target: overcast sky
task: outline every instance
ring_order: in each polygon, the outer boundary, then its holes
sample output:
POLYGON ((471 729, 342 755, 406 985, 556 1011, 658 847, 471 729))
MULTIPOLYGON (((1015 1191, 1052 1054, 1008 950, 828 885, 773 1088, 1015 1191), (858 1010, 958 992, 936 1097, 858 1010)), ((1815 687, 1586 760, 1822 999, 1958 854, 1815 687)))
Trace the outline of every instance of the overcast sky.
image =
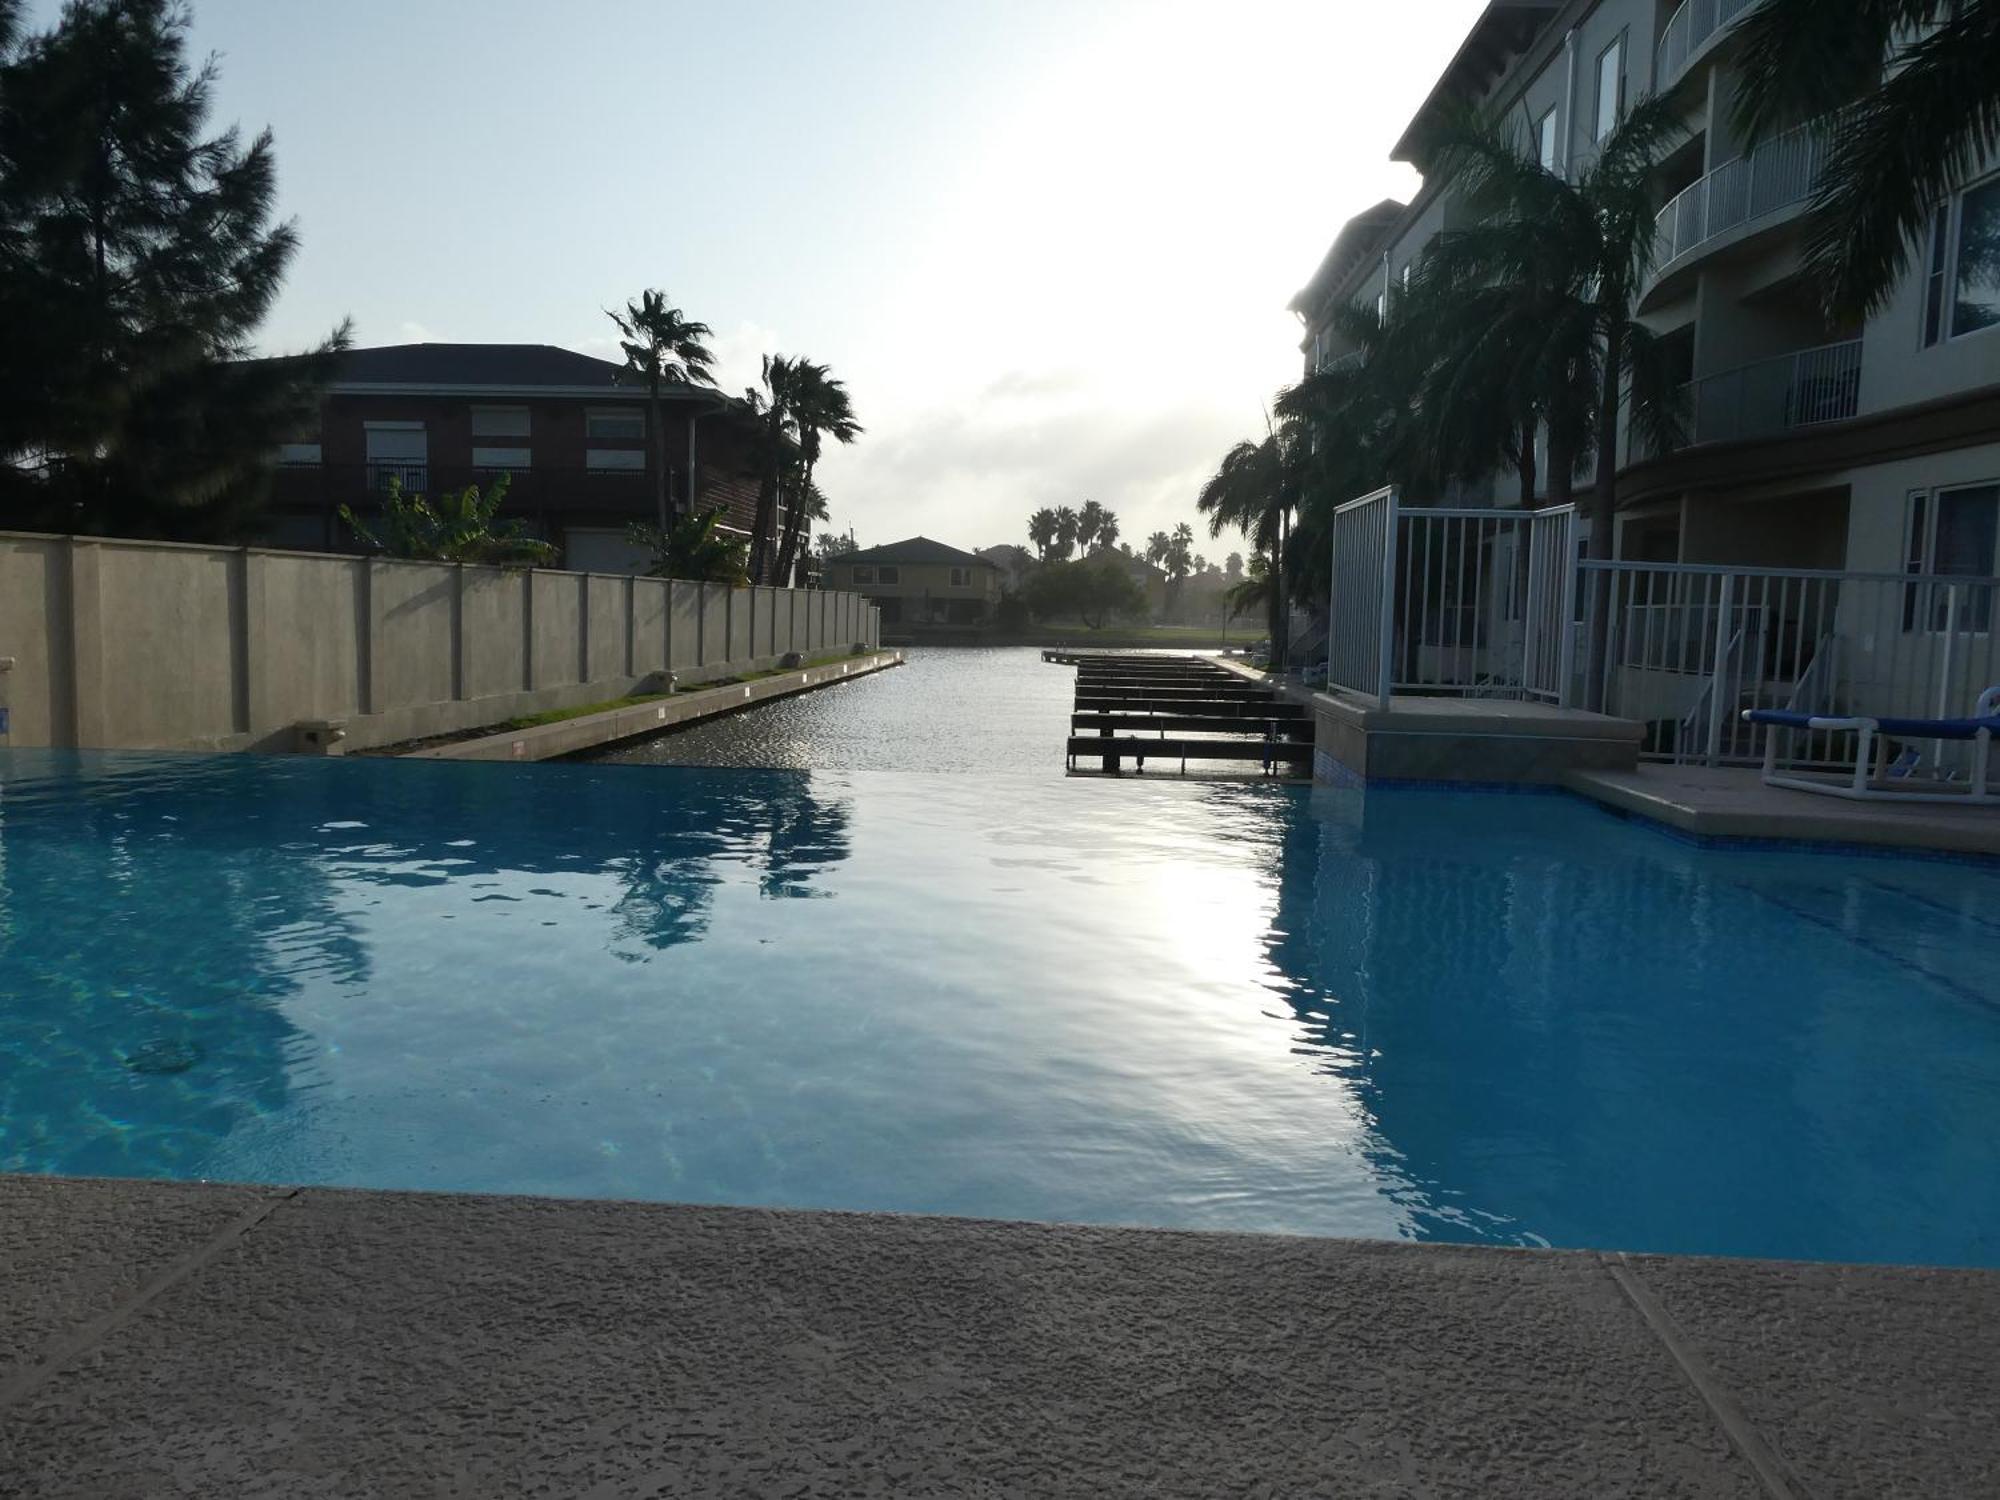
POLYGON ((1298 370, 1298 323, 1284 309, 1349 214, 1416 185, 1386 154, 1480 10, 1480 0, 1199 0, 733 0, 725 5, 613 0, 194 0, 196 45, 221 54, 220 119, 276 131, 283 213, 298 219, 304 244, 266 335, 272 348, 302 345, 351 314, 360 344, 437 340, 549 342, 617 358, 602 309, 654 284, 715 330, 727 390, 753 381, 760 351, 809 354, 847 379, 867 436, 821 465, 835 525, 871 545, 919 532, 967 547, 1022 540, 1032 508, 1095 499, 1118 512, 1127 540, 1194 517, 1194 492, 1231 441, 1260 434, 1268 395, 1298 370))

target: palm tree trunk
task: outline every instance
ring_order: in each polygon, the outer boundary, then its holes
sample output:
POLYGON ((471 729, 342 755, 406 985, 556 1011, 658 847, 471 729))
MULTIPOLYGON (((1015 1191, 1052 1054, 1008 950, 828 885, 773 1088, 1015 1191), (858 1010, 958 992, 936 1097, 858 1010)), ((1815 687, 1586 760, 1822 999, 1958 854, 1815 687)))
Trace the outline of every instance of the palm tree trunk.
POLYGON ((1271 670, 1281 672, 1286 668, 1288 655, 1288 603, 1284 569, 1284 562, 1288 532, 1288 514, 1282 506, 1279 512, 1276 551, 1272 561, 1269 608, 1270 612, 1271 670))
MULTIPOLYGON (((1591 526, 1588 555, 1594 560, 1609 560, 1613 554, 1621 374, 1624 339, 1623 325, 1615 321, 1607 333, 1598 405, 1597 464, 1590 508, 1591 526)), ((1602 574, 1592 579, 1585 629, 1585 704, 1600 713, 1605 709, 1604 678, 1610 647, 1609 594, 1602 574)))

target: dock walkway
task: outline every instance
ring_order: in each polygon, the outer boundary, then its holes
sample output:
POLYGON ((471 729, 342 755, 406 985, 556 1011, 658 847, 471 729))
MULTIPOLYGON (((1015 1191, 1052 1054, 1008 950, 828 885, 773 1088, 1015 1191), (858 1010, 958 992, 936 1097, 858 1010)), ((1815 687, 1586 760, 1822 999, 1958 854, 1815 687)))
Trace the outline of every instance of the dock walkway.
POLYGON ((1043 661, 1077 668, 1077 683, 1065 758, 1073 771, 1080 759, 1098 759, 1104 772, 1119 772, 1130 759, 1135 771, 1144 771, 1147 760, 1177 762, 1184 773, 1190 763, 1254 763, 1267 774, 1310 774, 1315 727, 1309 710, 1203 657, 1101 653, 1047 649, 1043 661))

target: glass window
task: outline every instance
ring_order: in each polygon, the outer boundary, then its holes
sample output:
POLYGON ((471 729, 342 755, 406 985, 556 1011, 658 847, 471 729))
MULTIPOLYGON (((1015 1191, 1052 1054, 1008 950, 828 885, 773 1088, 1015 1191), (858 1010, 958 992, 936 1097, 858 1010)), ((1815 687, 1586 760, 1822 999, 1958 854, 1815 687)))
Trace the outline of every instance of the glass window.
POLYGON ((868 565, 854 565, 852 569, 852 583, 857 586, 868 585, 875 582, 875 569, 868 565))
POLYGON ((640 471, 646 467, 646 455, 642 449, 599 449, 593 448, 586 451, 586 469, 598 471, 640 471))
POLYGON ((880 584, 889 585, 899 584, 899 569, 895 566, 879 566, 877 570, 877 580, 880 584))
POLYGON ((471 449, 474 468, 494 470, 523 470, 531 467, 531 449, 524 447, 475 446, 471 449))
POLYGON ((1558 138, 1557 133, 1557 110, 1553 106, 1540 117, 1535 128, 1535 147, 1539 164, 1545 170, 1553 172, 1556 167, 1558 138))
MULTIPOLYGON (((1991 577, 2000 572, 2000 482, 1963 487, 1912 496, 1908 565, 1910 572, 1945 577, 1991 577)), ((1946 629, 1952 587, 1934 583, 1911 587, 1905 605, 1905 628, 1913 628, 1921 618, 1932 631, 1946 629), (1920 591, 1929 596, 1920 602, 1915 596, 1920 591)), ((1994 591, 1989 587, 1958 587, 1955 629, 1989 630, 1994 591)))
POLYGON ((2000 325, 2000 178, 1966 193, 1961 200, 1956 267, 1954 279, 1952 333, 1957 336, 2000 325))
POLYGON ((969 587, 971 579, 970 569, 966 567, 952 567, 950 570, 949 585, 953 587, 969 587))
POLYGON ((530 433, 530 419, 529 408, 525 406, 472 406, 471 411, 471 432, 474 437, 527 437, 530 433))
POLYGON ((1937 343, 1942 333, 1942 314, 1949 244, 1950 205, 1949 201, 1938 208, 1933 218, 1926 278, 1923 346, 1929 347, 1937 343))
POLYGON ((586 411, 586 436, 593 439, 636 439, 645 437, 645 414, 641 407, 593 408, 586 411))
POLYGON ((1623 102, 1623 58, 1624 38, 1622 34, 1600 54, 1597 72, 1597 96, 1593 139, 1602 142, 1616 126, 1621 115, 1623 102))

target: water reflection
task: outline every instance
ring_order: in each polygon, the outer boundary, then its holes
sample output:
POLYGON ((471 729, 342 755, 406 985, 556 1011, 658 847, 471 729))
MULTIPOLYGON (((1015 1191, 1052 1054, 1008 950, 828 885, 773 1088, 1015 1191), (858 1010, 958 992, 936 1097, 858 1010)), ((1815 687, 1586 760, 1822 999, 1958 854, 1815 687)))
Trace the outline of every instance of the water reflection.
POLYGON ((0 751, 0 1170, 198 1176, 229 1135, 298 1111, 297 1092, 317 1088, 337 1027, 301 1028, 295 1014, 348 1015, 371 990, 377 954, 403 959, 412 947, 456 956, 462 943, 439 925, 488 912, 507 914, 475 961, 489 964, 503 951, 526 963, 541 935, 602 910, 610 920, 604 946, 632 962, 705 936, 716 893, 740 867, 769 900, 821 895, 821 877, 850 854, 848 799, 802 772, 740 772, 689 783, 538 775, 533 768, 106 755, 0 751))

